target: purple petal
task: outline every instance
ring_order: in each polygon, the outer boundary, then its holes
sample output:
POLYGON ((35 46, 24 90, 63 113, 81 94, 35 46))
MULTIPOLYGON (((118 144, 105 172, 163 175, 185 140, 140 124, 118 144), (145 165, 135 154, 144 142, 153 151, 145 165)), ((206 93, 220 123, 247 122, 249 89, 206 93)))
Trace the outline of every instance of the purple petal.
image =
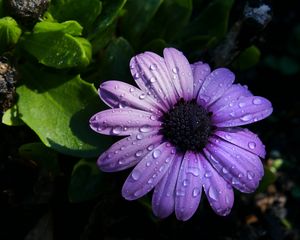
POLYGON ((232 188, 230 184, 223 179, 218 173, 211 165, 208 161, 202 154, 198 154, 198 157, 201 164, 201 171, 203 174, 202 183, 203 181, 203 187, 206 195, 210 204, 210 205, 217 214, 224 216, 229 214, 233 205, 234 201, 234 193, 232 188))
POLYGON ((155 188, 152 199, 152 205, 153 211, 156 216, 160 218, 165 218, 169 216, 174 211, 175 205, 175 189, 178 176, 179 170, 183 156, 182 154, 177 153, 172 162, 170 167, 168 171, 160 181, 155 188))
POLYGON ((99 94, 101 98, 106 104, 112 108, 121 108, 128 107, 142 110, 155 113, 161 115, 161 112, 158 110, 162 110, 159 105, 153 98, 134 86, 118 81, 108 81, 103 83, 102 83, 99 89, 99 94))
POLYGON ((225 68, 218 68, 210 73, 205 79, 205 80, 199 92, 197 100, 198 103, 203 106, 208 106, 220 98, 232 84, 234 81, 235 77, 233 73, 229 70, 225 68))
POLYGON ((237 128, 230 128, 218 129, 218 130, 214 132, 214 134, 231 143, 242 148, 255 154, 263 158, 264 158, 266 153, 265 151, 265 147, 264 145, 258 137, 258 136, 247 129, 240 128, 236 127, 237 128))
POLYGON ((157 120, 156 121, 157 117, 151 113, 139 110, 126 108, 124 109, 111 109, 100 112, 91 117, 90 122, 90 127, 95 131, 102 134, 111 135, 117 135, 124 136, 132 134, 142 132, 140 133, 145 133, 158 130, 161 126, 161 122, 157 120))
POLYGON ((212 118, 212 122, 215 126, 220 127, 227 127, 238 126, 247 124, 258 121, 267 117, 271 114, 273 110, 270 102, 266 98, 255 96, 250 97, 243 97, 225 106, 218 111, 213 114, 212 118))
POLYGON ((198 159, 196 154, 192 152, 186 152, 183 159, 180 169, 179 174, 177 181, 176 187, 175 206, 175 212, 177 219, 185 221, 192 217, 199 205, 201 197, 202 187, 202 183, 200 171, 200 162, 198 159))
POLYGON ((177 101, 178 98, 170 80, 167 68, 163 58, 156 54, 150 52, 146 52, 136 56, 132 58, 130 62, 130 66, 131 72, 136 82, 143 92, 151 95, 164 110, 166 110, 173 106, 177 101))
POLYGON ((174 157, 176 152, 175 148, 169 143, 165 142, 147 154, 136 166, 128 177, 123 186, 122 191, 122 195, 125 199, 130 200, 134 200, 141 197, 153 189, 162 178, 168 170, 174 157))
POLYGON ((216 112, 220 109, 226 105, 231 104, 232 102, 237 100, 242 97, 248 97, 253 96, 251 92, 248 90, 246 86, 243 86, 239 84, 233 84, 224 94, 224 95, 215 102, 209 107, 209 110, 212 112, 216 112))
POLYGON ((223 178, 229 182, 234 187, 239 190, 243 192, 253 192, 257 188, 260 181, 264 173, 263 165, 258 156, 252 153, 225 141, 219 138, 211 136, 209 140, 211 142, 205 147, 204 152, 207 158, 213 166, 223 178))
POLYGON ((164 54, 164 58, 170 75, 175 88, 180 97, 182 97, 187 101, 192 100, 193 96, 193 76, 190 64, 182 52, 178 51, 177 49, 171 48, 165 48, 163 54, 164 54))
POLYGON ((97 163, 100 169, 105 172, 113 172, 122 170, 131 167, 135 165, 147 154, 159 145, 162 141, 162 136, 157 133, 146 134, 148 133, 140 133, 134 134, 119 141, 114 144, 106 151, 99 157, 97 163))
POLYGON ((191 68, 192 68, 194 84, 193 85, 193 98, 197 99, 198 93, 206 77, 210 74, 211 70, 208 64, 203 63, 203 62, 200 61, 193 64, 191 64, 191 68))

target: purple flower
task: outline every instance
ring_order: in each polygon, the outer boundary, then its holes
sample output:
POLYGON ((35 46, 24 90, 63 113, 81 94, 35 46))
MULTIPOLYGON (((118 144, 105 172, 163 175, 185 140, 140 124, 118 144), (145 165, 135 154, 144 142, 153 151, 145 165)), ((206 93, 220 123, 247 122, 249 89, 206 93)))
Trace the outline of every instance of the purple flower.
POLYGON ((103 111, 96 114, 90 119, 90 127, 98 133, 109 135, 128 136, 113 145, 99 157, 97 162, 100 169, 106 172, 115 172, 135 166, 125 183, 122 190, 123 197, 128 200, 134 200, 143 196, 154 188, 152 204, 154 214, 163 219, 174 212, 178 220, 188 220, 194 214, 198 207, 203 189, 213 210, 220 215, 227 215, 231 210, 234 200, 233 187, 242 192, 250 193, 256 189, 264 173, 263 166, 260 159, 265 157, 265 147, 257 136, 249 130, 237 127, 261 120, 272 114, 272 105, 267 99, 257 96, 253 96, 247 87, 237 84, 233 84, 235 77, 231 71, 225 68, 219 68, 211 72, 209 65, 201 62, 190 64, 183 54, 174 48, 166 48, 164 52, 164 58, 152 52, 146 52, 133 57, 130 62, 130 70, 139 88, 130 85, 119 81, 110 81, 102 83, 99 90, 100 98, 113 109, 103 111))

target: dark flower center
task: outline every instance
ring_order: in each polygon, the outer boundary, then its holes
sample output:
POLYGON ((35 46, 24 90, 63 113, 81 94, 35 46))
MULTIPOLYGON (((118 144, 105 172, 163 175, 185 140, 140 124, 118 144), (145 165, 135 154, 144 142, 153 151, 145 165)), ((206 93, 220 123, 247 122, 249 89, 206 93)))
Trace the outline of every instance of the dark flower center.
POLYGON ((212 127, 211 128, 210 119, 211 113, 209 112, 201 106, 198 105, 195 100, 187 101, 180 99, 173 107, 173 108, 164 114, 162 119, 163 123, 163 127, 161 131, 165 138, 170 142, 177 147, 177 149, 183 152, 189 150, 196 152, 200 152, 207 143, 209 136, 210 136, 212 127))

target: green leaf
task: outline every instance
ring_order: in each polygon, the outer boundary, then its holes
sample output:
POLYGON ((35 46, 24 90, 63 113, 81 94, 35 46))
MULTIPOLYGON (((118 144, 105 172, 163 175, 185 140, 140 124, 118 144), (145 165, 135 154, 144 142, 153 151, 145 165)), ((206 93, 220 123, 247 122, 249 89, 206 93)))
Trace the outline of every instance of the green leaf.
POLYGON ((100 105, 101 102, 99 98, 96 90, 92 85, 85 82, 78 76, 71 76, 52 73, 40 70, 40 66, 28 65, 24 65, 20 67, 23 85, 17 87, 17 93, 19 97, 17 105, 21 119, 37 134, 45 145, 65 154, 81 157, 91 157, 96 156, 111 144, 110 138, 96 133, 89 128, 89 119, 92 115, 101 110, 100 105))
POLYGON ((13 105, 10 109, 6 110, 2 117, 2 123, 7 125, 10 126, 17 126, 22 125, 24 124, 20 117, 18 110, 17 105, 13 105))
POLYGON ((110 43, 105 52, 99 65, 99 69, 98 73, 99 75, 97 78, 101 80, 114 79, 118 79, 129 82, 132 78, 129 69, 129 62, 134 53, 132 48, 126 39, 121 37, 114 40, 110 43))
POLYGON ((192 12, 192 0, 164 0, 157 12, 150 23, 148 27, 147 31, 143 36, 143 42, 151 40, 157 38, 162 38, 167 41, 171 41, 175 39, 181 30, 185 27, 189 20, 192 12))
POLYGON ((210 2, 206 8, 190 23, 185 30, 183 34, 188 40, 189 36, 202 35, 213 37, 220 39, 224 36, 227 31, 230 11, 235 0, 215 0, 210 2))
POLYGON ((146 1, 134 0, 129 0, 125 6, 126 13, 124 15, 121 22, 121 29, 124 36, 127 39, 135 46, 137 46, 140 40, 140 38, 146 29, 150 21, 154 16, 161 4, 162 4, 163 0, 150 0, 146 1))
POLYGON ((89 34, 88 38, 91 42, 95 53, 99 51, 99 50, 107 45, 113 35, 113 33, 115 29, 115 25, 114 23, 116 19, 119 15, 125 4, 127 0, 103 0, 103 9, 100 15, 96 20, 93 25, 93 30, 94 31, 89 34))
POLYGON ((259 62, 260 58, 260 51, 257 47, 253 45, 243 51, 233 63, 233 66, 238 69, 241 70, 245 70, 250 68, 254 66, 259 62))
POLYGON ((101 192, 101 185, 103 177, 96 164, 96 160, 81 159, 74 167, 73 169, 68 191, 70 202, 80 202, 90 200, 98 196, 101 192))
POLYGON ((47 66, 53 67, 59 69, 75 67, 82 67, 86 66, 90 63, 91 59, 91 45, 86 39, 72 36, 71 33, 76 35, 80 34, 82 29, 79 24, 73 21, 69 21, 61 24, 57 23, 47 22, 38 23, 35 27, 32 33, 24 37, 23 46, 28 52, 37 58, 39 62, 47 66))
POLYGON ((56 175, 59 173, 59 166, 58 162, 57 153, 43 144, 39 142, 34 142, 36 143, 28 143, 23 145, 19 148, 19 152, 20 156, 28 160, 33 161, 40 167, 42 171, 56 175))
POLYGON ((61 22, 68 20, 75 20, 85 27, 89 27, 96 19, 97 18, 101 11, 102 5, 101 1, 97 0, 84 0, 80 1, 76 0, 52 0, 49 9, 49 11, 54 18, 61 22))
POLYGON ((10 47, 14 46, 18 41, 20 37, 22 32, 17 23, 13 18, 9 17, 5 17, 0 19, 0 53, 6 50, 10 47))

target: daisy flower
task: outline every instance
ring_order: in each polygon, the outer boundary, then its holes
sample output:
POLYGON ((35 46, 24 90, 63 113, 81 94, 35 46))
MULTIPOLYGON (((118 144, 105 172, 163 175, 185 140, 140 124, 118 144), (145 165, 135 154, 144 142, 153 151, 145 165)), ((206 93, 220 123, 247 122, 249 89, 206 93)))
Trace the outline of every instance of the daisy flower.
POLYGON ((102 83, 99 89, 100 98, 112 109, 101 111, 90 118, 90 127, 96 132, 107 135, 127 136, 114 144, 98 158, 97 164, 102 171, 109 172, 115 172, 135 166, 123 185, 122 194, 125 199, 134 200, 143 196, 153 189, 152 206, 154 214, 160 218, 164 218, 175 212, 177 219, 185 221, 192 217, 199 205, 203 189, 213 210, 218 214, 224 216, 230 213, 234 200, 233 188, 246 193, 255 191, 264 173, 263 166, 260 158, 265 158, 265 147, 258 137, 250 131, 240 126, 252 123, 265 118, 272 113, 272 104, 266 99, 252 94, 246 87, 239 84, 233 84, 235 76, 231 71, 225 68, 218 68, 212 71, 207 63, 197 62, 191 65, 181 52, 173 48, 165 48, 162 57, 152 52, 146 52, 133 57, 130 62, 130 69, 133 77, 139 88, 120 81, 109 81, 102 83))

